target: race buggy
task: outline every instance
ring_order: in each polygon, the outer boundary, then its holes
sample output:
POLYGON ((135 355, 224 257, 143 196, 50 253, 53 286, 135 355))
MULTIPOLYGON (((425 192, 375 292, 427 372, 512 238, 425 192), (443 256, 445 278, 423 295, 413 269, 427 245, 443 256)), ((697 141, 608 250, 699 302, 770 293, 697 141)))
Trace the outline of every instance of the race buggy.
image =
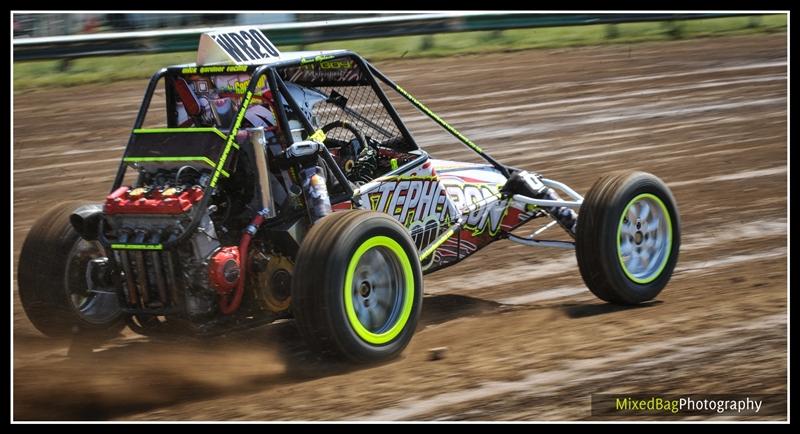
POLYGON ((47 336, 62 336, 82 332, 113 336, 126 325, 139 334, 217 334, 291 318, 314 351, 359 362, 374 362, 397 356, 411 340, 423 306, 423 275, 456 263, 501 238, 531 246, 575 248, 581 276, 591 292, 606 302, 630 306, 654 299, 666 285, 676 264, 680 242, 679 214, 672 193, 658 177, 634 170, 600 178, 584 197, 561 182, 499 163, 359 55, 349 51, 281 52, 257 29, 231 29, 202 34, 196 63, 160 69, 150 80, 112 187, 104 203, 63 203, 44 213, 31 229, 20 253, 18 276, 20 300, 32 324, 47 336), (421 112, 486 161, 482 164, 437 160, 421 149, 388 96, 421 112), (540 239, 542 231, 555 225, 562 227, 566 241, 540 239), (544 217, 548 223, 530 235, 519 235, 521 226, 544 217), (162 96, 167 110, 148 111, 154 94, 162 96), (157 127, 145 127, 147 114, 156 118, 157 127))

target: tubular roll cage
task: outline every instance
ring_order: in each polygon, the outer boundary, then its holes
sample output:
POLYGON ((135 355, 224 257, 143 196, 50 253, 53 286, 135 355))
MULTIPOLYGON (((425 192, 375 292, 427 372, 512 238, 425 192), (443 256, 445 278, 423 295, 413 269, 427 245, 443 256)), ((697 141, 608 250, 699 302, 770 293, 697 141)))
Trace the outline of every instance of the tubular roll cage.
MULTIPOLYGON (((408 169, 423 163, 429 156, 424 150, 420 149, 412 135, 375 79, 379 80, 399 94, 421 112, 508 178, 519 169, 503 165, 486 153, 482 149, 356 53, 346 50, 342 50, 311 57, 298 58, 262 65, 248 65, 241 73, 252 73, 241 104, 227 133, 217 130, 225 139, 225 148, 220 159, 216 164, 214 175, 204 187, 205 194, 195 209, 205 209, 217 186, 217 180, 232 149, 239 147, 235 140, 243 117, 249 106, 259 81, 264 75, 273 97, 277 120, 285 143, 292 144, 291 130, 283 102, 291 107, 309 137, 318 132, 290 94, 278 71, 280 68, 304 65, 334 58, 347 57, 358 63, 366 75, 367 81, 394 122, 403 138, 412 149, 419 152, 420 156, 405 165, 391 171, 381 177, 395 176, 408 169)), ((175 95, 168 86, 173 76, 186 66, 163 67, 151 77, 114 181, 111 193, 122 185, 128 165, 125 161, 137 130, 142 128, 154 93, 161 79, 166 77, 166 90, 167 107, 174 107, 175 95)), ((195 211, 189 224, 182 233, 162 244, 111 244, 104 236, 102 228, 98 239, 105 248, 140 250, 170 250, 187 238, 195 231, 201 220, 201 214, 195 211)), ((532 198, 517 194, 511 195, 511 199, 521 203, 541 207, 564 206, 579 209, 584 198, 565 184, 541 177, 541 182, 551 188, 557 188, 571 197, 574 201, 558 201, 532 198)), ((320 154, 344 189, 348 199, 358 204, 358 189, 354 191, 340 167, 334 161, 327 147, 322 144, 320 154)), ((573 242, 534 240, 535 236, 557 223, 553 221, 528 237, 522 237, 508 233, 508 239, 525 245, 575 248, 573 242)), ((420 258, 424 259, 451 236, 456 233, 465 222, 462 218, 441 236, 420 252, 420 258)), ((168 117, 169 126, 175 122, 171 113, 168 117)), ((465 213, 475 210, 470 207, 465 213)))

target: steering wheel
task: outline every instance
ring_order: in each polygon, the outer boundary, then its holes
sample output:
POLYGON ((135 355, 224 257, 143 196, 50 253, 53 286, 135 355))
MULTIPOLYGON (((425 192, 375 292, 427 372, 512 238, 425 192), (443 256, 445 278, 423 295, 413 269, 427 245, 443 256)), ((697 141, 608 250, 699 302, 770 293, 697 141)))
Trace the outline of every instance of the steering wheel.
MULTIPOLYGON (((348 122, 340 120, 336 120, 325 125, 320 129, 326 134, 330 131, 336 128, 341 128, 346 129, 352 133, 359 142, 362 150, 369 145, 364 134, 357 128, 348 122)), ((342 160, 342 169, 347 176, 354 170, 355 160, 359 157, 351 140, 348 151, 349 152, 340 152, 340 156, 342 160)))

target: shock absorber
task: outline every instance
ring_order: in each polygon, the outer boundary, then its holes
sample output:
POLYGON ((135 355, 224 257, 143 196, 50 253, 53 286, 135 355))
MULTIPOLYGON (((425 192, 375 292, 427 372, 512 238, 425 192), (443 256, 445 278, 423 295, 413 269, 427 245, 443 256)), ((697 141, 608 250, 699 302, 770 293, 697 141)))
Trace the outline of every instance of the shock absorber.
POLYGON ((324 163, 320 159, 321 145, 313 141, 294 142, 283 154, 283 158, 290 162, 297 163, 299 168, 301 184, 309 215, 312 224, 332 212, 331 204, 323 168, 319 166, 324 163))
POLYGON ((324 170, 317 166, 312 166, 301 170, 301 177, 305 198, 312 224, 324 217, 332 212, 332 210, 325 177, 323 176, 324 170))
MULTIPOLYGON (((563 207, 543 207, 548 213, 573 235, 576 233, 577 225, 577 213, 571 208, 561 206, 563 207)), ((563 200, 552 188, 545 187, 545 191, 541 193, 540 199, 557 200, 563 200)))

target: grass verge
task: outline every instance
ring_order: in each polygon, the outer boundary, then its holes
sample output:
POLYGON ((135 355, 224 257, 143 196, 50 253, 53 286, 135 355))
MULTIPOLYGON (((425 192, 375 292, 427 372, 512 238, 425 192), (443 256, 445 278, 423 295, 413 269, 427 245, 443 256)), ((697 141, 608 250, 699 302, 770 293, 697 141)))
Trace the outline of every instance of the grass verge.
MULTIPOLYGON (((368 39, 320 43, 301 46, 291 45, 278 47, 284 51, 305 50, 350 49, 371 60, 402 58, 437 57, 486 52, 499 52, 541 48, 553 48, 628 43, 761 33, 786 32, 788 19, 785 14, 760 16, 748 16, 662 22, 627 23, 561 27, 516 29, 500 31, 484 31, 368 39)), ((14 91, 52 85, 69 86, 149 77, 155 70, 167 65, 194 62, 195 52, 113 56, 75 59, 66 64, 60 60, 14 62, 14 91)))

